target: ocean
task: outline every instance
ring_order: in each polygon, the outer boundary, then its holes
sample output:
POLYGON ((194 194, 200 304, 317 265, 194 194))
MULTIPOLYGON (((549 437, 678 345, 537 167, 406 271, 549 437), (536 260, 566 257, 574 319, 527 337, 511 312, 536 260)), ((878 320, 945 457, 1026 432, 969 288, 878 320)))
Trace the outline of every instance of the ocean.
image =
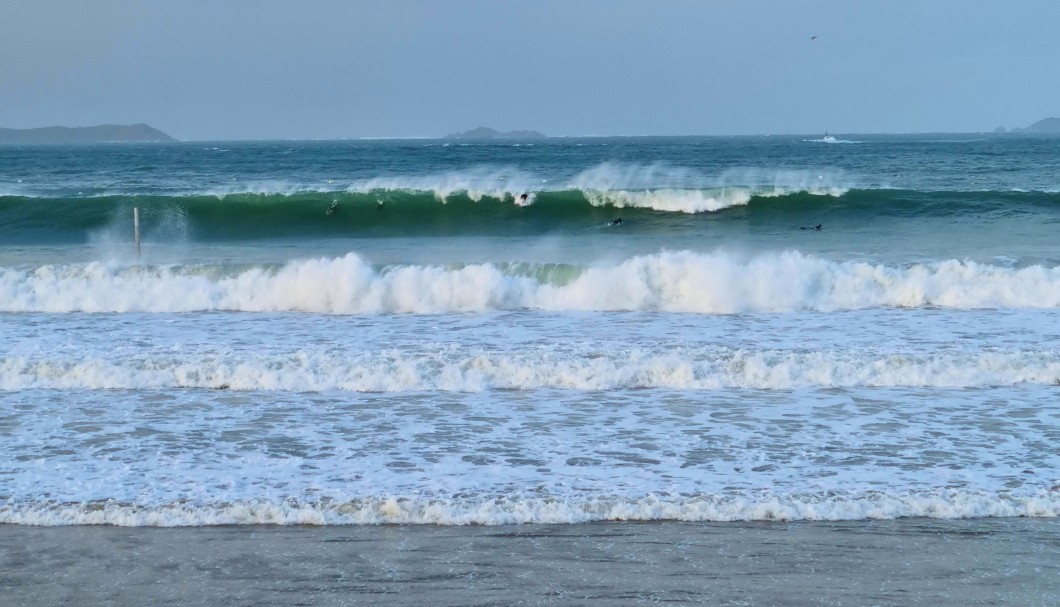
POLYGON ((680 603, 937 605, 1060 604, 1060 137, 965 135, 813 136, 233 142, 0 147, 0 572, 0 586, 21 605, 84 604, 243 604, 370 604, 586 604, 680 603), (133 208, 141 221, 140 251, 134 242, 133 208))

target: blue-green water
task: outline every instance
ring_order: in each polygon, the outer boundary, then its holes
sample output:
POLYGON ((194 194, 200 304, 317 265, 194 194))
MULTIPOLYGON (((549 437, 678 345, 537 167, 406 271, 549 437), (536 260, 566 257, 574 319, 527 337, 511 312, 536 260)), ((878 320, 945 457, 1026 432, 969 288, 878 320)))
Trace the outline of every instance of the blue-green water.
MULTIPOLYGON (((249 249, 284 249, 275 262, 299 251, 337 255, 378 246, 388 260, 420 262, 420 238, 462 239, 491 250, 475 260, 538 261, 542 239, 564 251, 546 257, 553 262, 579 262, 612 251, 624 255, 653 252, 662 246, 693 250, 724 247, 755 250, 789 249, 888 262, 952 258, 1023 263, 1055 263, 1054 235, 1060 204, 1056 175, 1060 138, 1009 138, 864 136, 832 143, 795 137, 558 139, 500 143, 458 143, 442 141, 294 142, 0 148, 0 243, 26 248, 131 242, 131 208, 141 208, 144 238, 160 262, 196 258, 197 247, 233 245, 249 249), (822 233, 806 234, 799 229, 821 224, 822 233)), ((433 243, 444 251, 453 243, 433 243)))
POLYGON ((602 520, 856 520, 902 517, 1055 517, 1060 511, 1057 384, 1060 379, 1060 138, 940 136, 556 139, 457 143, 444 140, 0 147, 0 459, 0 522, 32 524, 208 525, 222 523, 577 523, 602 520), (133 245, 132 208, 142 220, 141 254, 133 245))

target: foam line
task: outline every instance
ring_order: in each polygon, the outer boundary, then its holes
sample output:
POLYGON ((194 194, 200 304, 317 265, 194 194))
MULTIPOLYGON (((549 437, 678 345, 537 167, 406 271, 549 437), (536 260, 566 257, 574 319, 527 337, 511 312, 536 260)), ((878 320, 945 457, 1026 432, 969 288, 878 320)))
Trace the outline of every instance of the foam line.
POLYGON ((1049 385, 1060 379, 1060 353, 1055 350, 999 352, 929 353, 842 351, 798 352, 775 350, 754 351, 711 347, 656 349, 635 348, 601 354, 585 348, 553 346, 511 352, 441 346, 408 351, 341 352, 301 350, 291 353, 269 354, 190 351, 180 354, 159 351, 108 357, 31 358, 23 356, 0 357, 0 390, 53 389, 202 389, 383 392, 521 390, 554 389, 579 390, 622 390, 651 388, 685 390, 758 389, 794 389, 808 387, 991 387, 1033 383, 1049 385))
POLYGON ((948 519, 988 517, 1060 517, 1060 491, 1049 490, 1021 495, 952 490, 934 490, 930 491, 819 496, 809 495, 690 496, 648 495, 635 499, 601 496, 541 498, 490 496, 455 498, 410 498, 382 497, 343 501, 318 502, 250 500, 216 504, 176 503, 149 506, 111 502, 87 503, 37 503, 0 505, 0 523, 44 526, 97 525, 165 527, 219 525, 336 525, 419 524, 452 525, 572 524, 596 521, 649 521, 666 520, 716 522, 751 521, 829 521, 890 519, 909 517, 948 519))

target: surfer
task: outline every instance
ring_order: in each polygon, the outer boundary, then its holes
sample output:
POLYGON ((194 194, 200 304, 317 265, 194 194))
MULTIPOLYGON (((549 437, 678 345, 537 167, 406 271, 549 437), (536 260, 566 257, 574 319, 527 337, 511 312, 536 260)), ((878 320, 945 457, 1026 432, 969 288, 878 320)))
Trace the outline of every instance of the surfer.
POLYGON ((623 224, 623 219, 620 217, 610 221, 608 225, 615 226, 623 224))
POLYGON ((337 212, 339 206, 339 202, 338 200, 334 200, 332 204, 326 212, 326 215, 331 215, 337 212))
POLYGON ((520 201, 523 205, 527 204, 528 198, 528 193, 524 193, 520 195, 520 201))
POLYGON ((802 230, 813 230, 820 231, 822 228, 822 224, 817 224, 814 226, 809 226, 811 227, 803 226, 799 228, 802 230))

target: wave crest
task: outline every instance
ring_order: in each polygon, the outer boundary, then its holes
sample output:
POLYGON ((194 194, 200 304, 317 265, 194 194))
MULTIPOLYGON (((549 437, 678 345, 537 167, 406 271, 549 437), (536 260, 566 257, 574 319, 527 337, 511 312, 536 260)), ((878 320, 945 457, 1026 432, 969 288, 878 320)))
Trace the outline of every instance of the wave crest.
POLYGON ((750 312, 829 311, 889 307, 936 307, 962 309, 1060 307, 1060 267, 1032 266, 1014 269, 956 260, 902 267, 856 262, 836 262, 792 252, 745 258, 723 253, 704 254, 684 251, 633 257, 616 265, 583 268, 557 273, 554 266, 514 266, 487 263, 458 266, 393 266, 376 269, 355 254, 292 262, 282 266, 227 270, 213 266, 120 267, 98 263, 42 266, 34 269, 6 268, 0 270, 0 312, 189 312, 196 311, 305 312, 340 314, 480 312, 498 310, 537 309, 551 311, 652 311, 715 314, 750 312))

